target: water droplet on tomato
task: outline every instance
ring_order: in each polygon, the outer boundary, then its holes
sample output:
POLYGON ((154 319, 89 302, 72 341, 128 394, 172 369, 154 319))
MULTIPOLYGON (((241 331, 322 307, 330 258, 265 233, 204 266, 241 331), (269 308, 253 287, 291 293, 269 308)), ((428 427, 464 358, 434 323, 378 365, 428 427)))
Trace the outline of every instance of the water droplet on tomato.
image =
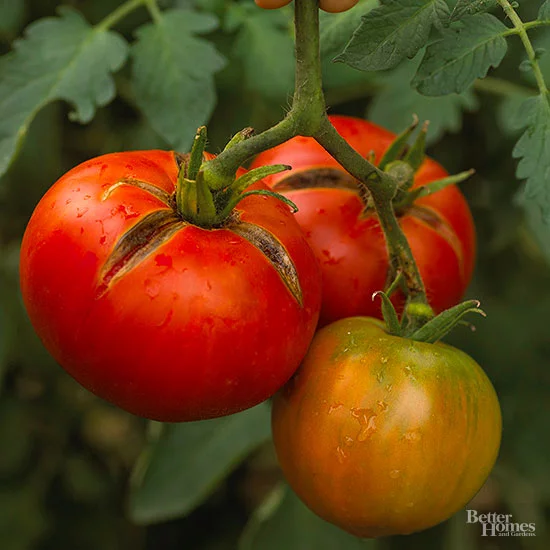
POLYGON ((389 384, 385 386, 386 391, 389 393, 391 393, 392 389, 393 389, 393 385, 391 384, 389 384))
POLYGON ((342 447, 338 446, 336 449, 337 456, 340 463, 343 463, 348 457, 348 456, 342 447))
POLYGON ((82 217, 87 213, 89 209, 87 208, 77 208, 77 218, 81 218, 82 217))
POLYGON ((383 401, 378 401, 377 404, 380 409, 380 410, 384 412, 388 410, 389 407, 387 403, 383 401))
POLYGON ((328 410, 328 414, 332 414, 334 411, 339 409, 343 407, 343 403, 335 403, 331 405, 328 410))
POLYGON ((144 283, 145 287, 145 291, 148 296, 152 299, 156 298, 159 294, 160 290, 160 284, 158 281, 150 279, 146 279, 144 283))
POLYGON ((357 441, 363 442, 367 440, 376 430, 376 418, 377 414, 371 409, 364 409, 353 408, 351 411, 352 416, 357 419, 361 427, 361 428, 357 436, 357 441))
POLYGON ((344 444, 349 447, 350 447, 354 444, 355 440, 350 436, 345 436, 344 439, 344 444))
POLYGON ((378 371, 376 375, 376 378, 379 383, 381 383, 384 377, 384 375, 383 371, 378 371))
POLYGON ((390 471, 390 474, 389 474, 392 479, 396 479, 400 477, 401 473, 401 470, 394 470, 390 471))

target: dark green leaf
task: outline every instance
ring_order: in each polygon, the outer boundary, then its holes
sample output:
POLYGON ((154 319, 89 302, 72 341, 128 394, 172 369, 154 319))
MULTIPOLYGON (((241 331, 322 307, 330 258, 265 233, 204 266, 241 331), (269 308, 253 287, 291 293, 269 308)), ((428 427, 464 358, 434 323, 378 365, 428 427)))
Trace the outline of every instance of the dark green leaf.
POLYGON ((290 28, 290 20, 282 13, 278 11, 272 12, 258 9, 254 6, 242 6, 236 5, 234 9, 233 17, 237 19, 240 25, 233 52, 243 64, 245 76, 245 85, 248 90, 259 93, 263 97, 280 102, 291 97, 294 80, 294 45, 290 28))
POLYGON ((413 83, 420 93, 431 96, 444 95, 451 93, 460 93, 467 89, 475 79, 485 77, 490 67, 498 67, 507 51, 507 43, 502 34, 507 31, 507 27, 496 18, 488 13, 475 16, 467 17, 460 21, 464 24, 457 28, 450 28, 443 31, 443 39, 429 46, 415 77, 413 83))
POLYGON ((343 52, 336 60, 344 62, 353 67, 364 71, 388 69, 397 66, 405 57, 412 58, 427 43, 430 32, 433 26, 440 29, 447 24, 449 17, 449 8, 444 0, 385 0, 382 6, 371 11, 363 18, 360 26, 343 52))
POLYGON ((522 103, 516 120, 521 121, 526 130, 517 143, 513 151, 513 156, 520 159, 516 174, 518 178, 527 180, 525 190, 525 200, 538 205, 546 222, 550 223, 550 97, 548 92, 543 96, 537 96, 526 100, 522 103))
POLYGON ((25 0, 0 0, 0 34, 17 31, 21 24, 22 24, 25 10, 25 0))
POLYGON ((497 0, 458 0, 458 1, 451 15, 451 20, 455 21, 465 16, 472 15, 485 12, 490 10, 497 6, 498 4, 497 0))
POLYGON ((239 550, 375 550, 379 543, 375 540, 364 540, 357 538, 326 522, 311 512, 287 486, 281 486, 275 490, 258 510, 245 529, 239 545, 239 550))
POLYGON ((225 64, 225 60, 208 41, 196 37, 214 30, 218 25, 217 19, 212 16, 181 9, 162 12, 161 20, 140 27, 136 33, 138 40, 132 48, 133 66, 133 87, 137 104, 144 113, 153 128, 176 150, 187 151, 192 143, 197 127, 207 123, 216 104, 214 76, 225 64))
POLYGON ((270 417, 269 406, 264 403, 256 407, 234 415, 207 421, 165 425, 163 434, 147 454, 147 464, 143 477, 133 491, 131 498, 131 516, 136 522, 147 524, 182 516, 190 512, 207 498, 221 480, 252 450, 270 438, 270 417))
POLYGON ((417 61, 400 66, 388 76, 382 92, 378 94, 370 105, 369 112, 369 119, 395 132, 399 132, 410 123, 415 113, 421 122, 430 120, 427 137, 427 143, 431 144, 437 141, 447 132, 458 132, 462 125, 462 112, 475 110, 478 104, 477 99, 471 91, 467 91, 462 94, 451 94, 441 97, 429 97, 420 94, 410 86, 410 80, 416 69, 417 61))
POLYGON ((331 57, 336 55, 342 51, 354 32, 360 25, 362 17, 380 4, 379 0, 363 0, 354 8, 338 14, 332 14, 322 11, 320 13, 320 29, 321 51, 322 57, 331 57))
POLYGON ((127 58, 127 43, 116 33, 93 28, 74 10, 63 7, 59 9, 60 17, 41 19, 28 27, 26 38, 15 42, 13 52, 1 59, 0 64, 0 149, 0 175, 6 171, 32 119, 44 105, 57 99, 63 99, 71 103, 75 109, 70 115, 71 119, 87 124, 93 117, 97 108, 110 102, 115 95, 115 88, 111 73, 119 69, 127 58))
POLYGON ((519 202, 524 208, 527 224, 545 260, 550 264, 550 223, 544 220, 542 213, 542 210, 535 201, 526 200, 525 196, 521 196, 519 202))
POLYGON ((550 20, 550 0, 545 0, 545 2, 541 5, 540 10, 539 10, 537 19, 542 21, 543 20, 550 20))

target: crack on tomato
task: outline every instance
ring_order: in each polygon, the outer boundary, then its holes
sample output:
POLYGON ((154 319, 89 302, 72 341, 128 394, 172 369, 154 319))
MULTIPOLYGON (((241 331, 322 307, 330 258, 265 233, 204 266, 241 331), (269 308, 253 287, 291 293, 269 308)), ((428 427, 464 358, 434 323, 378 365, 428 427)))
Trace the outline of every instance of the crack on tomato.
POLYGON ((147 215, 139 222, 122 235, 115 247, 100 271, 96 295, 97 299, 101 298, 115 282, 125 275, 166 242, 176 233, 188 224, 184 222, 171 210, 158 210, 147 215))
POLYGON ((102 196, 102 201, 104 201, 118 188, 122 186, 129 186, 136 187, 152 195, 171 208, 175 209, 175 200, 173 195, 158 187, 148 182, 132 178, 125 178, 118 181, 106 189, 102 196))
POLYGON ((321 167, 302 171, 284 178, 273 186, 273 190, 278 192, 315 188, 346 189, 358 192, 359 190, 357 180, 347 173, 335 168, 325 168, 321 167))
POLYGON ((302 308, 303 306, 303 295, 297 270, 288 252, 282 243, 271 233, 267 230, 263 228, 253 224, 241 221, 232 225, 227 228, 248 241, 260 251, 268 260, 273 265, 284 284, 302 308))

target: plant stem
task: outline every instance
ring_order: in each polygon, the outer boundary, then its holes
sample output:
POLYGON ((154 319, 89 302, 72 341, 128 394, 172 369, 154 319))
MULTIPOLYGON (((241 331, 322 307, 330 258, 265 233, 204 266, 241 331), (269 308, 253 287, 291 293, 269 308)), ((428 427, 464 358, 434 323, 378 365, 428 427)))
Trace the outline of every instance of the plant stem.
POLYGON ((533 88, 526 87, 503 79, 492 77, 484 77, 486 78, 476 80, 473 85, 475 90, 478 91, 506 97, 529 97, 537 94, 537 91, 533 88))
POLYGON ((160 23, 162 18, 162 14, 158 6, 157 1, 158 0, 145 0, 146 6, 151 16, 151 17, 156 24, 160 23))
POLYGON ((508 0, 497 0, 512 23, 523 44, 529 59, 541 95, 545 96, 548 91, 545 81, 532 44, 527 33, 525 24, 523 22, 508 0))
POLYGON ((107 16, 95 26, 95 29, 99 31, 105 31, 111 28, 130 13, 139 7, 146 4, 150 0, 127 0, 107 16))

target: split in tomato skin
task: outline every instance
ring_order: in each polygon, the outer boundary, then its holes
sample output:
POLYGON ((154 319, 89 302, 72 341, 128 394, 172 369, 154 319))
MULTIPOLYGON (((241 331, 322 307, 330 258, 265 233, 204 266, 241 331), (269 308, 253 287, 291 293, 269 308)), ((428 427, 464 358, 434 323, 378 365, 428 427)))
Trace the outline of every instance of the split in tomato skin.
MULTIPOLYGON (((128 411, 147 418, 167 422, 205 419, 237 412, 267 399, 291 376, 305 354, 316 327, 320 304, 320 277, 318 264, 287 206, 273 197, 251 195, 242 200, 228 226, 208 230, 175 220, 173 232, 126 272, 125 256, 107 276, 102 270, 123 237, 153 212, 170 213, 170 207, 154 195, 132 185, 112 186, 120 180, 142 180, 169 194, 174 192, 178 171, 174 153, 161 151, 141 151, 105 155, 84 163, 67 173, 48 191, 35 209, 24 235, 21 252, 20 275, 22 294, 31 321, 49 352, 84 387, 128 411), (300 304, 268 257, 250 241, 231 229, 231 223, 247 228, 256 227, 273 236, 297 275, 302 294, 300 304)), ((252 188, 263 189, 261 182, 252 188)))
MULTIPOLYGON (((264 179, 272 189, 285 195, 296 204, 299 210, 296 216, 321 265, 323 277, 323 301, 320 326, 354 315, 381 316, 379 303, 372 300, 373 293, 386 287, 389 274, 389 265, 385 241, 374 211, 366 211, 355 181, 313 138, 298 137, 257 156, 251 167, 281 163, 292 165, 293 170, 264 179)), ((430 305, 438 313, 455 305, 461 300, 473 273, 476 248, 475 228, 467 202, 456 186, 449 186, 429 196, 419 199, 405 212, 400 213, 399 220, 410 245, 425 285, 430 305)), ((367 158, 373 152, 377 164, 395 138, 394 134, 368 121, 348 116, 331 116, 330 120, 340 134, 358 153, 367 158)), ((415 176, 415 187, 446 177, 448 173, 432 159, 427 157, 415 176)), ((403 296, 399 293, 392 299, 399 309, 403 303, 403 296)))
POLYGON ((286 386, 275 396, 272 413, 273 437, 278 458, 284 474, 294 491, 320 517, 359 537, 372 537, 407 534, 429 528, 449 518, 469 502, 486 480, 498 455, 502 426, 498 398, 488 378, 476 362, 463 352, 445 344, 427 344, 389 335, 379 320, 357 317, 342 320, 321 329, 316 335, 301 367, 286 386))

